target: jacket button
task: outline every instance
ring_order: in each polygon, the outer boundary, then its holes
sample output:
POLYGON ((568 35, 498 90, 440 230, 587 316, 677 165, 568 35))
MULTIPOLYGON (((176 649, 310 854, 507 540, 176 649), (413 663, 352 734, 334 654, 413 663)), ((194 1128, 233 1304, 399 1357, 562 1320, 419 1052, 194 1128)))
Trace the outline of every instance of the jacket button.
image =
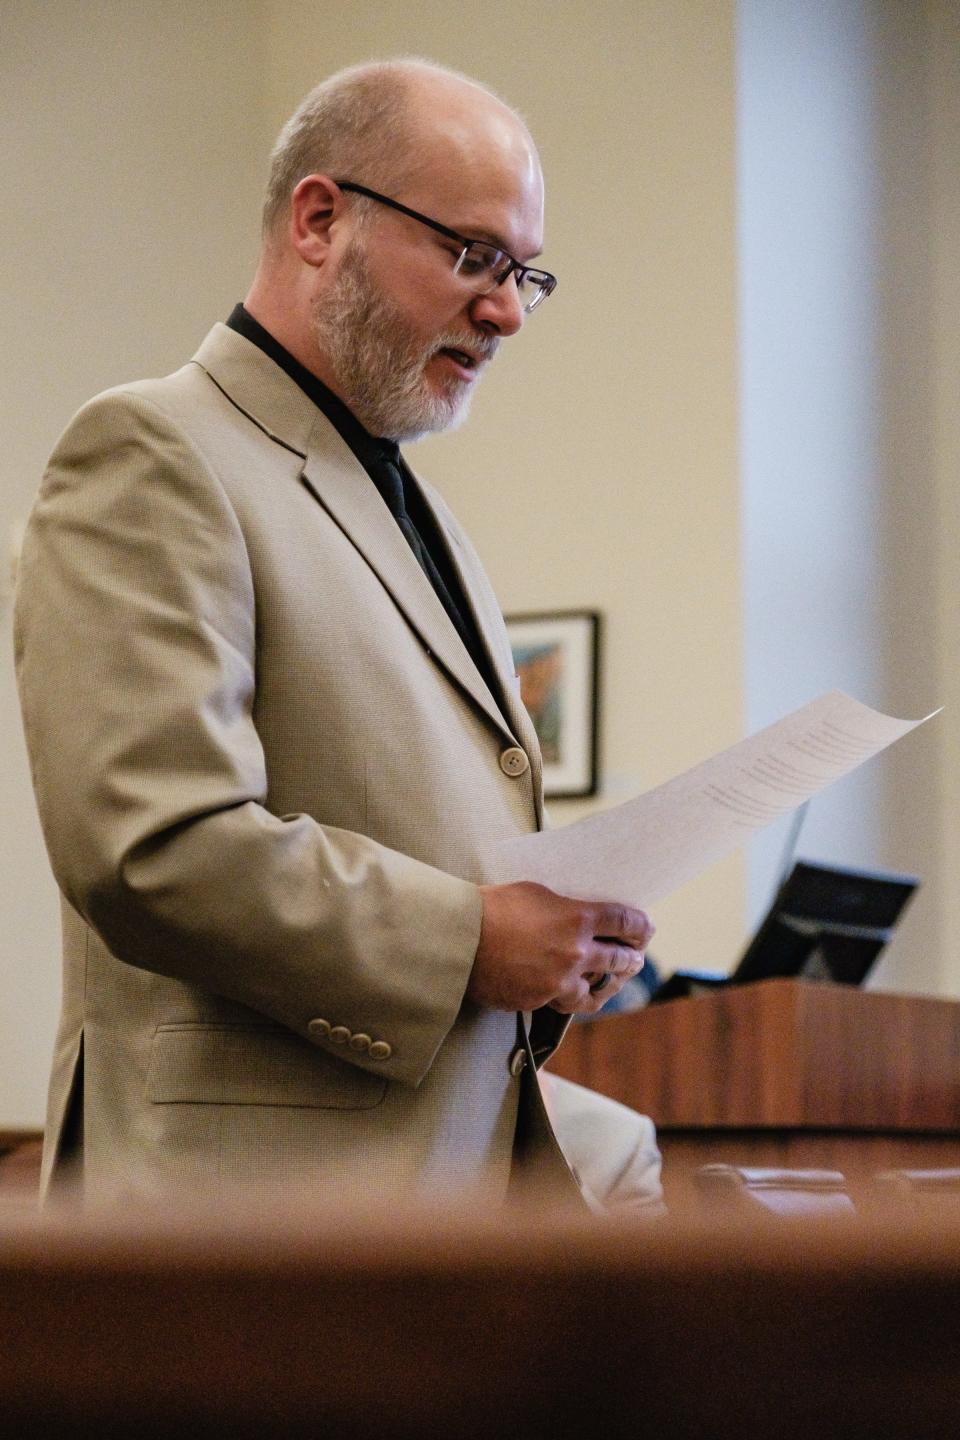
POLYGON ((370 1036, 362 1032, 358 1032, 353 1034, 348 1043, 350 1048, 355 1051, 362 1052, 369 1050, 372 1042, 370 1036))
POLYGON ((388 1042, 382 1041, 375 1041, 371 1043, 369 1050, 369 1057, 373 1060, 380 1061, 389 1059, 392 1054, 392 1047, 388 1042))
POLYGON ((351 1037, 351 1033, 347 1027, 342 1025, 338 1025, 330 1028, 328 1037, 331 1043, 339 1045, 347 1044, 351 1037))
POLYGON ((529 761, 527 755, 521 748, 515 746, 506 748, 499 756, 500 769, 507 775, 513 778, 519 777, 529 769, 529 761))
POLYGON ((522 1047, 518 1046, 512 1053, 509 1060, 509 1066, 510 1074, 515 1077, 520 1075, 527 1065, 527 1055, 526 1050, 522 1047))
POLYGON ((313 1018, 308 1023, 308 1031, 311 1036, 320 1039, 324 1039, 329 1037, 331 1029, 330 1023, 326 1019, 320 1018, 313 1018))

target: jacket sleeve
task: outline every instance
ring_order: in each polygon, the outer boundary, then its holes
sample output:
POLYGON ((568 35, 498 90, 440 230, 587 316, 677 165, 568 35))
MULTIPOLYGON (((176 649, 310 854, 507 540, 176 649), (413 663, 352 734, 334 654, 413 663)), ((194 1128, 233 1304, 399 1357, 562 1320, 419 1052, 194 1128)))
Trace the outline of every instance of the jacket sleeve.
POLYGON ((322 1015, 360 1031, 388 1016, 392 1053, 387 1062, 337 1047, 337 1057, 412 1085, 421 1081, 459 1011, 479 939, 482 902, 476 887, 352 832, 323 826, 307 814, 271 814, 264 754, 254 721, 256 620, 255 587, 241 526, 222 485, 183 431, 143 394, 114 390, 83 409, 54 453, 28 529, 19 570, 15 637, 18 680, 37 801, 54 873, 66 898, 120 961, 175 977, 250 1007, 326 1048, 309 1021, 322 1015))

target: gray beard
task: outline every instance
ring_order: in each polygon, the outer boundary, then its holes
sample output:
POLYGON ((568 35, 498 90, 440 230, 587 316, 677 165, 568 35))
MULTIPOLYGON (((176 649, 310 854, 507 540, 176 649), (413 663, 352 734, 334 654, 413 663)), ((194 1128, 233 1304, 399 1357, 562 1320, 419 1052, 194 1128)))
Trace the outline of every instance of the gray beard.
MULTIPOLYGON (((446 334, 426 345, 411 335, 409 324, 372 285, 360 239, 354 240, 344 254, 335 285, 329 293, 314 303, 311 319, 314 337, 335 378, 340 397, 370 433, 398 441, 414 440, 426 434, 459 426, 469 414, 473 385, 452 378, 443 392, 430 392, 423 371, 434 354, 446 347, 466 344, 475 352, 478 343, 476 335, 446 334)), ((484 342, 491 356, 498 345, 497 340, 484 342)))

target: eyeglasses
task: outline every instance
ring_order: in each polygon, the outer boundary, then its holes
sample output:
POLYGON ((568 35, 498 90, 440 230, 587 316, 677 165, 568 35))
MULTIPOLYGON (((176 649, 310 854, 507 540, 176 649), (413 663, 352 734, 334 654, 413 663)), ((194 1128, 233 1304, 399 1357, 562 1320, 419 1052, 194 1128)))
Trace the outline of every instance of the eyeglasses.
POLYGON ((471 239, 393 199, 353 182, 337 181, 340 190, 358 194, 410 217, 456 243, 459 248, 452 271, 478 295, 489 294, 514 274, 523 311, 530 314, 557 286, 557 278, 548 272, 527 267, 503 250, 486 241, 471 239))

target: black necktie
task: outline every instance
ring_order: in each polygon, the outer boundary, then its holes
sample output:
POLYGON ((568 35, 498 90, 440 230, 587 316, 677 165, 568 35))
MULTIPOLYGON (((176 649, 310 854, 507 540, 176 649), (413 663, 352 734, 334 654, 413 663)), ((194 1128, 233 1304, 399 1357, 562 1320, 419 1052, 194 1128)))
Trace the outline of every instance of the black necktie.
POLYGON ((395 519, 408 544, 468 650, 486 676, 487 666, 476 638, 455 601, 428 548, 407 510, 404 474, 399 465, 399 449, 382 443, 378 476, 380 493, 395 519), (391 453, 396 448, 397 459, 391 453))
POLYGON ((438 584, 443 582, 427 549, 407 510, 404 475, 398 465, 384 450, 378 470, 382 483, 380 487, 381 494, 418 561, 436 590, 438 584))

